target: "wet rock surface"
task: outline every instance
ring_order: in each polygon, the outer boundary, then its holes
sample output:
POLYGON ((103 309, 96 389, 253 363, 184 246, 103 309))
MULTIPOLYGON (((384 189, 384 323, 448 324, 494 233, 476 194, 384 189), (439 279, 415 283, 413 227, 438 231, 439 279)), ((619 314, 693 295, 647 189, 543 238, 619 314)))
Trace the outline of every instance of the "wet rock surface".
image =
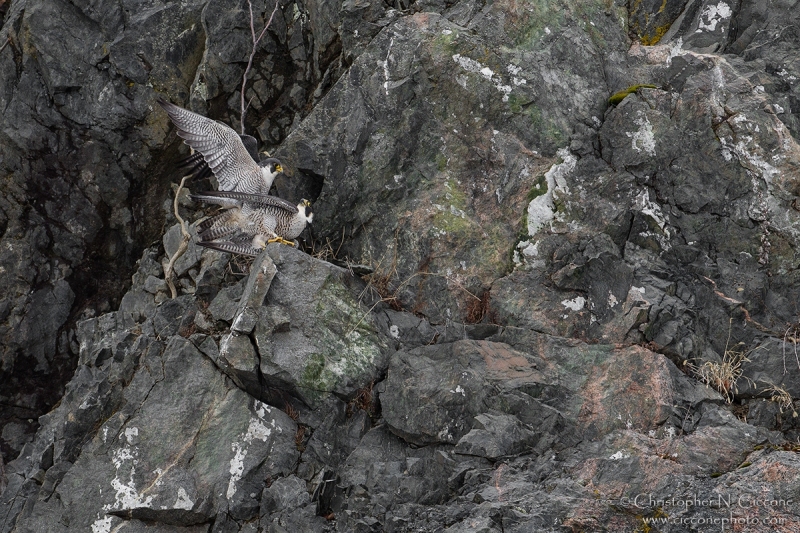
MULTIPOLYGON (((249 107, 244 124, 288 169, 275 183, 281 197, 314 199, 315 222, 298 249, 272 243, 252 261, 190 245, 174 265, 175 299, 163 275, 182 236, 173 214, 174 162, 183 152, 165 117, 151 107, 158 94, 239 128, 241 78, 252 48, 247 2, 58 3, 23 0, 0 3, 1 108, 0 278, 7 290, 2 302, 0 531, 394 531, 695 531, 706 526, 741 531, 795 531, 800 520, 797 398, 800 394, 798 242, 800 231, 798 12, 785 4, 708 2, 561 2, 542 5, 514 2, 281 2, 256 52, 244 95, 249 107)), ((253 28, 260 33, 275 4, 253 2, 253 28)), ((181 217, 196 221, 202 214, 183 194, 178 202, 181 217)))

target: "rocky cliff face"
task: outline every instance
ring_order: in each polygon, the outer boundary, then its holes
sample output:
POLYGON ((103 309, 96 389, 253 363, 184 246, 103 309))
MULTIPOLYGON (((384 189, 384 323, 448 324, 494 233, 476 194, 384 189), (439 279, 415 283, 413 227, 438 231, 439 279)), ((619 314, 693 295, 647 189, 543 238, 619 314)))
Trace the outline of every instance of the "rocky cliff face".
MULTIPOLYGON (((256 52, 244 99, 251 103, 245 124, 290 171, 276 183, 281 197, 314 199, 315 224, 301 251, 274 244, 252 262, 191 246, 175 265, 179 295, 170 299, 163 272, 181 237, 172 210, 174 163, 183 151, 155 102, 158 94, 239 128, 239 88, 252 46, 248 2, 58 2, 0 1, 1 220, 0 278, 7 289, 0 306, 3 458, 0 531, 155 531, 693 531, 708 525, 743 531, 795 531, 800 521, 796 397, 800 397, 800 273, 800 146, 800 11, 784 2, 516 2, 510 1, 282 2, 256 52)), ((254 29, 260 32, 275 4, 254 0, 254 29)), ((181 215, 194 220, 200 213, 182 196, 181 215)))

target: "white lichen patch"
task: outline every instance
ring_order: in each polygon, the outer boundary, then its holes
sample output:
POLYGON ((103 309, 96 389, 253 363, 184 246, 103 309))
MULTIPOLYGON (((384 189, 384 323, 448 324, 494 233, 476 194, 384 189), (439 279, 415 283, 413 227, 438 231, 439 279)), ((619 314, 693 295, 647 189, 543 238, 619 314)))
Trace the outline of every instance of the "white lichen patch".
POLYGON ((563 148, 558 151, 558 155, 562 158, 562 162, 551 167, 545 175, 548 190, 530 201, 527 210, 527 225, 528 235, 533 236, 546 224, 550 223, 555 217, 555 206, 553 200, 553 194, 556 188, 568 193, 566 176, 574 170, 578 159, 569 152, 568 148, 563 148))
MULTIPOLYGON (((461 68, 471 73, 479 74, 486 79, 492 82, 496 89, 503 94, 502 101, 506 103, 513 88, 509 85, 504 85, 501 77, 495 73, 490 68, 483 65, 479 62, 471 58, 463 56, 459 54, 455 54, 451 57, 461 68)), ((457 82, 461 83, 457 76, 457 82)))
MULTIPOLYGON (((732 11, 729 5, 724 2, 720 2, 715 5, 707 5, 704 9, 699 18, 698 28, 695 33, 701 33, 705 31, 710 32, 714 32, 716 29, 718 24, 731 17, 732 11)), ((724 27, 722 27, 722 31, 724 32, 724 27)))
POLYGON ((797 77, 793 75, 788 71, 784 68, 779 71, 776 73, 780 76, 790 81, 794 81, 798 79, 797 77))
POLYGON ((667 237, 669 237, 670 233, 666 219, 659 204, 650 200, 649 195, 649 190, 647 189, 641 191, 634 201, 634 208, 643 214, 652 218, 667 237))
POLYGON ((113 510, 132 509, 146 507, 150 507, 153 499, 152 495, 145 497, 137 491, 133 477, 136 469, 132 466, 130 470, 130 478, 126 483, 116 477, 111 481, 112 488, 116 491, 114 504, 104 506, 104 510, 113 510))
POLYGON ((187 493, 184 488, 180 487, 178 490, 178 493, 176 501, 173 505, 173 509, 179 509, 190 510, 194 507, 194 502, 190 499, 187 493))
POLYGON ((244 470, 244 460, 247 454, 247 449, 243 447, 241 443, 237 442, 232 443, 232 448, 235 452, 234 456, 230 461, 229 472, 231 476, 229 482, 226 494, 227 499, 231 499, 235 494, 237 490, 236 484, 242 478, 244 470))
POLYGON ((526 85, 528 80, 522 77, 518 77, 518 76, 522 69, 514 64, 509 64, 507 67, 508 72, 512 75, 512 82, 515 86, 526 85))
POLYGON ((523 266, 524 264, 528 264, 533 267, 541 266, 544 262, 535 258, 538 256, 538 242, 532 243, 529 241, 525 240, 518 243, 512 257, 515 268, 523 266))
POLYGON ((579 311, 585 308, 586 300, 583 296, 579 296, 571 300, 564 300, 560 302, 565 307, 573 311, 579 311))
POLYGON ((618 300, 614 294, 609 291, 608 299, 607 303, 609 308, 612 308, 619 304, 618 300))
POLYGON ((102 506, 104 511, 130 509, 150 506, 154 496, 144 496, 137 491, 134 478, 138 461, 138 449, 133 444, 140 431, 135 427, 129 427, 119 436, 119 440, 125 439, 122 447, 111 452, 111 459, 117 472, 110 484, 115 492, 115 503, 102 506), (124 482, 120 475, 120 469, 128 472, 128 480, 124 482))
POLYGON ((134 450, 133 452, 129 446, 123 446, 125 447, 115 450, 112 454, 111 459, 117 470, 127 461, 132 461, 135 459, 134 450))
POLYGON ((129 444, 133 444, 133 442, 134 438, 138 436, 139 430, 138 432, 138 428, 134 427, 130 427, 125 429, 124 434, 126 439, 129 444))
POLYGON ((617 460, 626 459, 630 457, 630 454, 626 453, 622 451, 618 451, 610 456, 609 459, 612 460, 617 460))
POLYGON ((461 393, 460 394, 465 397, 466 396, 465 391, 465 389, 459 385, 458 384, 455 388, 450 390, 450 393, 457 394, 461 393))
POLYGON ((390 334, 393 338, 398 339, 400 338, 399 329, 397 325, 392 324, 389 330, 390 334))
POLYGON ((268 424, 265 418, 267 414, 271 413, 271 409, 265 404, 256 400, 255 407, 256 416, 251 417, 247 430, 240 438, 240 440, 235 441, 230 445, 235 454, 230 461, 229 468, 230 477, 226 495, 227 499, 231 499, 235 494, 237 490, 236 484, 240 481, 244 473, 245 466, 244 462, 248 452, 247 446, 257 439, 266 443, 271 435, 272 431, 276 426, 274 419, 271 419, 268 424))
POLYGON ((389 84, 390 80, 389 75, 389 60, 391 56, 391 51, 393 44, 393 36, 390 40, 386 58, 382 63, 384 75, 385 80, 383 86, 385 90, 386 95, 389 96, 389 84))
POLYGON ((92 533, 110 533, 112 524, 112 516, 107 516, 103 518, 99 518, 91 525, 91 529, 92 533))
POLYGON ((655 147, 655 140, 652 126, 647 116, 639 110, 637 119, 634 121, 640 128, 635 132, 626 132, 627 136, 632 139, 632 149, 638 152, 645 151, 649 156, 656 156, 655 147))

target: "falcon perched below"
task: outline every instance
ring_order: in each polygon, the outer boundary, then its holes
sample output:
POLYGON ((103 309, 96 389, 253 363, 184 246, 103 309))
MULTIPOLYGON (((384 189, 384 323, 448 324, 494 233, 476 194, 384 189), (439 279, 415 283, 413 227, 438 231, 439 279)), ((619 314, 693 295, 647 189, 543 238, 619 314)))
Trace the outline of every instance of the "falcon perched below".
POLYGON ((253 194, 225 191, 217 192, 206 192, 191 196, 192 200, 218 204, 228 209, 198 224, 199 245, 223 251, 255 256, 270 242, 278 242, 294 246, 293 241, 313 219, 309 200, 303 200, 297 205, 277 197, 263 194, 253 194))
POLYGON ((229 191, 267 195, 277 174, 284 170, 277 159, 271 158, 256 162, 258 156, 255 139, 249 136, 241 136, 227 125, 182 108, 159 98, 159 103, 165 110, 176 127, 178 136, 201 156, 193 155, 187 161, 188 165, 201 174, 203 173, 201 157, 216 177, 220 191, 229 191))

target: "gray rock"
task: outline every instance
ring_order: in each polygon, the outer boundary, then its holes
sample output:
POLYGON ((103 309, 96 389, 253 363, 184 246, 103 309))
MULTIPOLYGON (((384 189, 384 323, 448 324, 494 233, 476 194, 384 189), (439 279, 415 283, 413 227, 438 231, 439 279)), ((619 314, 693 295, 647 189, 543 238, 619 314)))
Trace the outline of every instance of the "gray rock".
MULTIPOLYGON (((73 524, 83 523, 88 530, 94 523, 99 527, 111 520, 109 513, 166 524, 186 526, 206 522, 221 508, 237 519, 248 519, 258 513, 258 498, 250 495, 265 476, 285 475, 292 469, 298 453, 293 446, 295 426, 288 416, 257 401, 248 400, 243 392, 226 384, 221 374, 189 342, 173 336, 161 355, 148 353, 149 364, 138 369, 125 392, 127 406, 99 427, 84 448, 77 453, 54 490, 63 507, 41 503, 26 523, 25 530, 36 531, 48 523, 66 520, 73 524), (94 482, 86 485, 82 476, 91 471, 94 482), (172 424, 176 416, 184 419, 182 424, 172 424)), ((64 457, 56 451, 55 457, 64 457)))
POLYGON ((0 173, 8 177, 2 187, 2 248, 0 277, 9 300, 1 326, 3 382, 12 384, 19 401, 5 397, 2 402, 25 406, 28 418, 36 418, 51 408, 63 391, 63 385, 75 369, 76 354, 55 347, 56 355, 41 360, 42 366, 34 379, 17 361, 20 346, 55 346, 57 337, 75 327, 66 317, 106 312, 119 306, 138 252, 160 236, 164 218, 151 214, 167 188, 143 176, 158 174, 152 153, 164 138, 162 127, 145 123, 154 85, 168 91, 189 84, 185 75, 202 43, 198 26, 185 32, 199 20, 200 1, 143 10, 134 2, 105 6, 84 3, 60 5, 37 1, 16 3, 5 12, 0 39, 6 45, 0 53, 1 70, 10 74, 0 81, 1 128, 0 173), (37 403, 22 399, 35 389, 48 390, 37 403), (40 315, 36 326, 20 325, 22 318, 40 315), (28 343, 24 336, 41 327, 36 342, 28 343), (57 287, 57 303, 43 296, 57 287), (32 299, 25 295, 45 291, 32 299))
POLYGON ((144 290, 152 294, 156 294, 160 291, 166 292, 168 288, 165 280, 156 277, 151 275, 146 278, 144 286, 144 290))
POLYGON ((257 322, 253 335, 260 358, 260 370, 268 384, 287 389, 309 406, 317 405, 327 394, 333 393, 344 396, 376 379, 384 364, 387 350, 386 334, 370 313, 370 309, 358 300, 364 283, 345 270, 312 258, 301 252, 283 245, 270 245, 266 249, 278 270, 266 295, 267 309, 261 316, 267 320, 257 322))
MULTIPOLYGON (((498 4, 488 7, 483 20, 465 29, 431 12, 396 18, 371 41, 369 49, 355 60, 349 72, 286 141, 278 154, 305 173, 327 177, 315 206, 316 217, 327 222, 320 236, 338 244, 341 240, 341 228, 353 228, 353 237, 342 242, 340 254, 358 263, 376 265, 375 280, 385 278, 395 302, 441 323, 481 313, 476 307, 484 291, 509 268, 508 253, 519 233, 526 195, 571 131, 572 120, 558 110, 566 97, 573 115, 602 117, 605 97, 602 79, 581 79, 584 90, 578 97, 550 86, 550 81, 575 87, 566 71, 558 82, 544 73, 556 59, 542 20, 534 24, 526 14, 498 4), (515 48, 514 35, 519 39, 544 40, 543 46, 515 48), (504 19, 504 31, 496 31, 498 19, 504 19)), ((589 46, 564 49, 579 70, 590 77, 602 70, 589 46)), ((604 27, 608 45, 625 36, 609 17, 594 21, 604 27)), ((569 36, 576 28, 561 29, 569 36)))
POLYGON ((250 334, 258 321, 258 310, 262 305, 277 270, 268 254, 262 253, 251 265, 250 275, 243 291, 239 307, 231 325, 231 330, 239 333, 250 334))
POLYGON ((239 309, 240 303, 244 289, 244 282, 224 288, 218 292, 216 296, 211 302, 208 308, 208 311, 214 319, 220 321, 231 322, 239 309))
POLYGON ((511 415, 486 413, 475 416, 475 422, 471 431, 459 439, 455 447, 455 452, 467 455, 475 455, 492 460, 496 460, 502 457, 519 454, 531 449, 537 442, 538 436, 524 426, 519 419, 511 415))

